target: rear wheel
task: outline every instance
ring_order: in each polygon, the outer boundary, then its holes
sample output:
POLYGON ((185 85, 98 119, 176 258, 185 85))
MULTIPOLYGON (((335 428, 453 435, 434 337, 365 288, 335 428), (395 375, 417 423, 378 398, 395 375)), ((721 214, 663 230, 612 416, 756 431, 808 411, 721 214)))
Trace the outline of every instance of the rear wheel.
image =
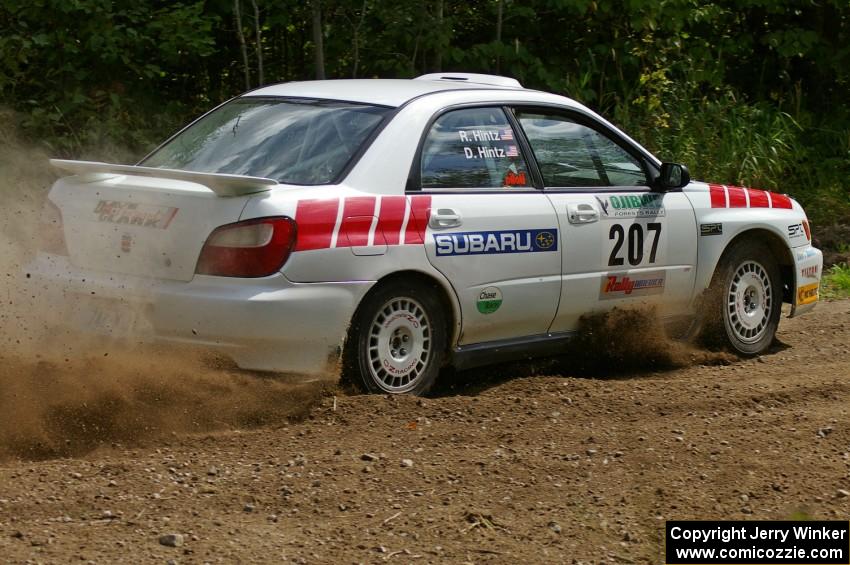
POLYGON ((753 356, 763 352, 773 343, 781 312, 782 293, 781 278, 777 261, 768 247, 755 241, 745 240, 728 249, 722 258, 712 281, 708 296, 708 306, 704 311, 705 319, 703 336, 709 344, 727 346, 742 355, 753 356))
POLYGON ((407 283, 398 281, 379 288, 364 299, 355 316, 349 331, 344 359, 344 378, 366 392, 421 395, 426 393, 435 382, 445 358, 447 340, 444 308, 438 297, 437 289, 417 282, 407 283))

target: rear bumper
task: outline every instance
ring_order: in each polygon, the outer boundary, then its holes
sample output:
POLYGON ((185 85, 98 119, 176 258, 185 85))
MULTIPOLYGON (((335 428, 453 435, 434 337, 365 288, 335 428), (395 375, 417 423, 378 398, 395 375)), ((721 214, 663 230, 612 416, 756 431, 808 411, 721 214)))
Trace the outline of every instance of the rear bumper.
POLYGON ((359 302, 374 283, 370 281, 334 283, 293 283, 281 274, 255 279, 196 276, 190 282, 162 281, 74 269, 65 258, 40 254, 27 268, 35 289, 43 293, 55 316, 61 316, 65 323, 80 331, 146 341, 162 341, 191 344, 211 348, 232 358, 241 368, 315 375, 337 374, 341 350, 348 326, 359 302))
POLYGON ((795 265, 795 284, 792 307, 789 317, 794 317, 810 311, 816 306, 819 299, 819 289, 823 267, 823 256, 820 250, 809 245, 791 249, 795 265))

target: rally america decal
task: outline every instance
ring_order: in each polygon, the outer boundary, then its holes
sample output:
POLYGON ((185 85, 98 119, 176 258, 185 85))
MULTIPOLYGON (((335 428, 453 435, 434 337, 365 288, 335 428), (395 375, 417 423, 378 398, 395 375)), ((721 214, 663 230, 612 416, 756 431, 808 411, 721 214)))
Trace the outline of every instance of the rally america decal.
POLYGON ((638 274, 618 273, 609 273, 602 276, 599 295, 600 299, 612 299, 637 297, 663 293, 666 274, 662 271, 644 272, 638 274))
POLYGON ((158 206, 112 200, 99 200, 93 212, 99 222, 105 222, 122 225, 136 226, 146 228, 167 230, 179 209, 175 207, 158 206))
POLYGON ((662 203, 663 195, 655 193, 648 193, 644 194, 633 194, 596 197, 600 205, 603 219, 644 218, 652 218, 663 217, 666 213, 662 203))
POLYGON ((527 253, 558 251, 558 232, 556 228, 542 229, 510 230, 466 232, 439 234, 434 235, 437 256, 473 255, 494 254, 527 253))

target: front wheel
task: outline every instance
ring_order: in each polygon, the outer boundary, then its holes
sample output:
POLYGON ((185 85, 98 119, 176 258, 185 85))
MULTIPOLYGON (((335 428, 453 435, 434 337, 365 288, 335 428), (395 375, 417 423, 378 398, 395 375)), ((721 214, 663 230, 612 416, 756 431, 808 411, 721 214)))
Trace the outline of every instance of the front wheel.
POLYGON ((722 257, 709 289, 708 306, 703 313, 707 318, 703 335, 706 341, 713 345, 726 345, 741 355, 752 356, 763 352, 773 343, 781 312, 782 294, 781 278, 777 261, 768 247, 755 241, 744 241, 733 245, 722 257))
POLYGON ((417 282, 406 283, 398 281, 379 288, 364 299, 354 317, 346 344, 343 371, 343 379, 358 385, 364 392, 421 395, 426 393, 436 380, 445 357, 447 342, 445 313, 436 289, 417 282))

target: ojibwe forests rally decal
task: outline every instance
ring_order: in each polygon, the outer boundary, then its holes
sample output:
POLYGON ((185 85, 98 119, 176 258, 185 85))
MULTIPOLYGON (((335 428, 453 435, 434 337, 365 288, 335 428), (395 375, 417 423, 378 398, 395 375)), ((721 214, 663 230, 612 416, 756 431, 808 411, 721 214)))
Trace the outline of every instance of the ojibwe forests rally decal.
POLYGON ((600 205, 603 219, 644 218, 653 218, 665 216, 666 212, 663 206, 663 195, 656 193, 643 193, 641 194, 630 194, 598 196, 596 198, 600 205))

